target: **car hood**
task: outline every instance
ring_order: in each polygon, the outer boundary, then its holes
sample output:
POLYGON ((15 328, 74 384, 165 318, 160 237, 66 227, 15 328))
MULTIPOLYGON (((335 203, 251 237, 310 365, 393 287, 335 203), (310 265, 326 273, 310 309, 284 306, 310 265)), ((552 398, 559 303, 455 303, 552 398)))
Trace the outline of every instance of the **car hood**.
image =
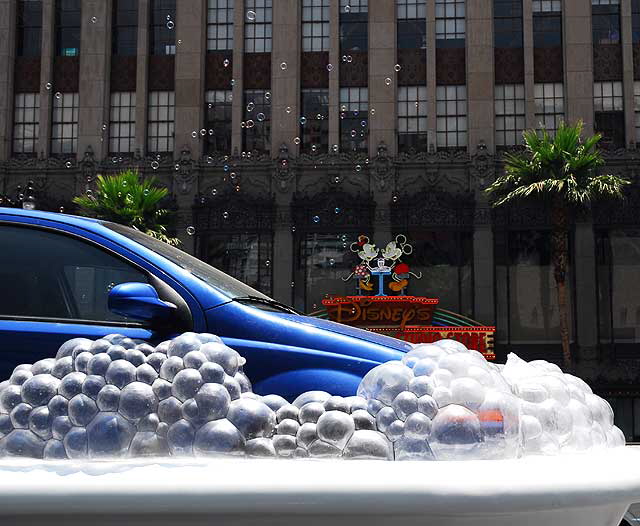
POLYGON ((409 352, 413 347, 411 344, 405 341, 361 329, 319 318, 309 316, 290 314, 278 314, 278 317, 290 320, 301 324, 335 333, 350 336, 365 341, 403 352, 409 352))

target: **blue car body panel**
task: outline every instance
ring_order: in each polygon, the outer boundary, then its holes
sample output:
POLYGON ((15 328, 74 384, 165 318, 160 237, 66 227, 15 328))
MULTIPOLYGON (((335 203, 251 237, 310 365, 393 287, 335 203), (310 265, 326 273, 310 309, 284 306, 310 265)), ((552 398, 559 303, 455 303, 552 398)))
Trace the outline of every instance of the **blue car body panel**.
MULTIPOLYGON (((290 399, 307 390, 320 389, 343 395, 354 394, 359 381, 368 370, 383 362, 400 359, 411 347, 409 343, 325 320, 284 312, 275 312, 237 301, 163 256, 95 220, 53 213, 0 209, 0 225, 30 226, 74 236, 97 245, 125 259, 167 285, 183 299, 191 313, 193 331, 215 333, 247 359, 245 370, 258 394, 277 393, 290 399)), ((89 324, 75 320, 61 323, 0 316, 0 379, 7 377, 16 365, 52 356, 63 342, 74 337, 96 338, 115 332, 157 343, 172 336, 171 330, 162 331, 157 328, 143 327, 132 324, 89 324)))

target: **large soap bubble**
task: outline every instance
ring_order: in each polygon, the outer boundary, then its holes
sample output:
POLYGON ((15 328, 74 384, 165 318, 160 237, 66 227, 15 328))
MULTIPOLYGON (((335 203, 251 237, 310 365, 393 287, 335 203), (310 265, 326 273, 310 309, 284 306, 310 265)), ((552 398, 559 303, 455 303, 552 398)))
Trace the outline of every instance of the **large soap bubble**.
POLYGON ((527 363, 512 353, 504 366, 487 363, 481 354, 453 340, 417 345, 400 360, 381 364, 365 374, 355 396, 343 397, 322 391, 306 391, 291 402, 278 395, 259 396, 251 391, 251 383, 243 372, 244 358, 214 335, 187 333, 154 346, 111 334, 96 341, 79 338, 63 344, 55 357, 16 367, 8 380, 0 383, 0 456, 20 456, 44 459, 96 459, 159 456, 202 456, 241 455, 253 458, 324 458, 402 460, 506 459, 529 455, 569 454, 624 445, 624 435, 613 425, 613 409, 579 378, 562 372, 556 365, 540 360, 527 363))

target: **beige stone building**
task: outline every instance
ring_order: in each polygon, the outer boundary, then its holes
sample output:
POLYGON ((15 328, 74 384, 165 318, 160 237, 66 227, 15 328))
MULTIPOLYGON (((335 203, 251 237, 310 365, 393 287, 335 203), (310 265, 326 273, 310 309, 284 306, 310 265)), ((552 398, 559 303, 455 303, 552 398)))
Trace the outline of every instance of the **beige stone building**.
POLYGON ((608 168, 635 180, 627 204, 575 218, 571 241, 572 338, 582 374, 614 402, 629 439, 640 438, 640 195, 638 185, 640 118, 640 0, 0 0, 0 192, 11 197, 33 179, 38 209, 72 211, 71 198, 92 189, 96 175, 134 167, 170 188, 184 249, 282 301, 308 312, 317 310, 325 293, 350 293, 354 284, 342 281, 356 262, 348 247, 362 233, 381 245, 404 233, 414 247, 411 268, 424 277, 411 283, 409 293, 440 298, 441 307, 497 327, 496 352, 500 357, 513 350, 528 358, 559 359, 558 318, 548 247, 549 223, 542 208, 522 207, 497 214, 491 211, 482 192, 500 170, 502 152, 519 146, 522 129, 545 127, 552 132, 561 120, 584 120, 587 132, 603 132, 608 168))

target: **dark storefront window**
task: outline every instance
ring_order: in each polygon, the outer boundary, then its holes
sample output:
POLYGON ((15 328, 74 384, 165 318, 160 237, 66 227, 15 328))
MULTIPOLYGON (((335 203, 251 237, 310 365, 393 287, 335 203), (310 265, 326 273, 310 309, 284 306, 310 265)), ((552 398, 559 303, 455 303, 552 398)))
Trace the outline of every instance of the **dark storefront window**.
POLYGON ((207 263, 269 296, 272 292, 272 267, 273 237, 271 233, 216 233, 203 236, 198 240, 201 245, 201 259, 207 263))
POLYGON ((368 49, 368 0, 340 0, 340 45, 341 53, 345 53, 351 51, 359 51, 366 52, 368 49))
POLYGON ((301 150, 306 153, 328 153, 328 89, 309 89, 307 90, 302 90, 302 114, 305 120, 301 120, 301 150))
POLYGON ((55 22, 56 32, 56 56, 77 56, 80 54, 81 22, 81 4, 80 0, 56 0, 55 22))
POLYGON ((500 48, 518 48, 523 46, 523 39, 522 0, 494 0, 494 39, 495 47, 500 48))
POLYGON ((204 127, 206 131, 205 139, 205 154, 218 153, 223 153, 227 154, 231 153, 232 115, 232 90, 214 90, 206 92, 205 120, 204 127))
POLYGON ((621 40, 620 23, 620 15, 619 4, 608 1, 598 0, 593 0, 592 11, 592 18, 593 40, 594 45, 601 44, 619 44, 621 40))
POLYGON ((349 249, 350 245, 357 240, 358 234, 354 233, 335 233, 306 233, 301 236, 299 247, 299 259, 302 273, 300 277, 304 282, 304 287, 296 287, 296 292, 303 292, 305 297, 296 297, 295 307, 308 313, 323 309, 322 300, 326 294, 345 295, 356 295, 356 279, 346 282, 341 279, 349 275, 359 260, 349 249))
POLYGON ((426 49, 426 0, 397 0, 397 45, 398 49, 426 49))
POLYGON ((640 397, 614 397, 605 395, 606 400, 610 403, 614 413, 614 422, 616 426, 620 428, 624 435, 627 442, 640 442, 640 397))
MULTIPOLYGON (((496 338, 498 343, 511 345, 516 352, 519 345, 548 344, 557 347, 560 338, 559 315, 555 282, 550 250, 551 234, 550 230, 519 230, 511 231, 495 230, 495 265, 497 332, 496 338)), ((572 305, 572 280, 570 271, 567 279, 569 300, 572 305)), ((571 331, 572 336, 576 333, 571 331)))
POLYGON ((270 151, 271 145, 271 93, 267 90, 246 90, 244 99, 243 138, 243 151, 253 151, 266 152, 270 151))
POLYGON ((407 294, 414 296, 422 296, 439 299, 439 307, 448 310, 467 316, 473 316, 473 236, 472 232, 449 231, 441 229, 432 231, 415 228, 410 230, 406 233, 409 243, 415 248, 408 260, 412 272, 423 275, 421 279, 411 278, 407 294))
POLYGON ((617 347, 627 344, 635 351, 640 340, 640 261, 640 229, 629 230, 615 229, 597 233, 597 271, 599 330, 599 339, 602 344, 613 344, 617 347))
POLYGON ((17 4, 16 52, 16 56, 36 57, 41 55, 42 21, 42 0, 20 0, 17 4))
POLYGON ((152 0, 151 15, 150 40, 150 55, 175 55, 175 44, 176 4, 176 0, 152 0))
POLYGON ((113 17, 112 22, 113 26, 112 35, 112 54, 118 56, 135 56, 137 52, 138 11, 138 0, 114 0, 113 7, 113 17))

